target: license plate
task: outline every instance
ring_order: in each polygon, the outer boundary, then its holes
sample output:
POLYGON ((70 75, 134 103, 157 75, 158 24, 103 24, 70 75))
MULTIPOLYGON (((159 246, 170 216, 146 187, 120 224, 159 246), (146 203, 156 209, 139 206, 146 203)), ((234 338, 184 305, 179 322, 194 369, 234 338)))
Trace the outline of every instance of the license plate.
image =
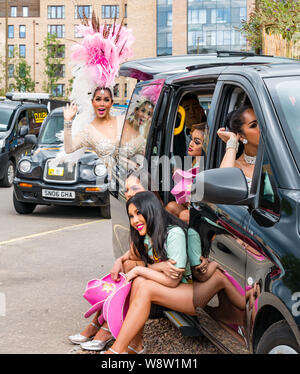
POLYGON ((51 190, 43 189, 42 192, 42 196, 47 198, 66 199, 75 199, 75 192, 73 191, 67 191, 55 190, 51 190))
POLYGON ((64 168, 62 167, 56 167, 54 168, 50 168, 48 171, 48 175, 53 176, 63 176, 64 174, 64 168))

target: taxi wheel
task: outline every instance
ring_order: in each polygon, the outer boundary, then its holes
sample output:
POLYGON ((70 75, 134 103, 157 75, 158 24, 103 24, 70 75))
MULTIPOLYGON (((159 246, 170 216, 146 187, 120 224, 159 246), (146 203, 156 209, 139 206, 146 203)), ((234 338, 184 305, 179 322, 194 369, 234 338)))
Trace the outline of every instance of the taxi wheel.
POLYGON ((9 160, 6 166, 4 178, 1 181, 1 186, 6 187, 10 187, 12 186, 15 174, 15 166, 13 162, 9 160))
POLYGON ((32 203, 25 203, 18 201, 14 192, 13 197, 13 201, 14 207, 17 213, 22 214, 31 214, 34 210, 36 206, 36 204, 32 203))
POLYGON ((280 321, 270 326, 265 332, 261 338, 258 344, 256 352, 258 354, 300 354, 300 348, 296 340, 294 335, 289 326, 285 320, 280 321))
POLYGON ((110 205, 108 203, 108 205, 100 207, 100 213, 102 217, 102 218, 106 219, 110 219, 111 217, 110 205))

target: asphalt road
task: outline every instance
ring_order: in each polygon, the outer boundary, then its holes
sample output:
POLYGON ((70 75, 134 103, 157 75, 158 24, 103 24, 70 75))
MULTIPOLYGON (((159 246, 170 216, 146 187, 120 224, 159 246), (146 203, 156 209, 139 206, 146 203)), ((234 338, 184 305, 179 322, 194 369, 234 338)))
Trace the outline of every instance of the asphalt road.
POLYGON ((0 188, 0 354, 43 354, 70 353, 75 346, 68 343, 67 336, 80 331, 86 324, 83 314, 89 309, 89 304, 82 296, 87 282, 92 279, 108 273, 114 261, 111 240, 111 222, 101 218, 97 208, 63 207, 48 207, 38 206, 32 215, 20 215, 15 212, 12 201, 13 188, 0 188))

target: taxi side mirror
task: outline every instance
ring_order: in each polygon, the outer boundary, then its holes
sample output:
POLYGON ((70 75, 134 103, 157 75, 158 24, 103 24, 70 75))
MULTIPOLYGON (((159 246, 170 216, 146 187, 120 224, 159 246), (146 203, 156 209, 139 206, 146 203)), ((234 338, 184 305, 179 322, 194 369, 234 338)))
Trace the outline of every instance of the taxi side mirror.
POLYGON ((248 196, 248 185, 244 174, 242 170, 234 167, 235 168, 223 168, 211 169, 200 172, 196 177, 193 183, 191 194, 192 202, 206 202, 215 204, 244 205, 243 202, 248 196))
POLYGON ((32 134, 27 134, 29 135, 26 135, 24 139, 24 143, 27 145, 35 145, 37 144, 37 140, 36 136, 32 134))

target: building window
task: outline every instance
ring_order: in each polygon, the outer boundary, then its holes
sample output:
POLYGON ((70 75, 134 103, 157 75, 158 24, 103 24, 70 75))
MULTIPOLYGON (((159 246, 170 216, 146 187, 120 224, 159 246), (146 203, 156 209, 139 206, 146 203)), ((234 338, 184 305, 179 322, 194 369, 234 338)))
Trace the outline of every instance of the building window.
POLYGON ((26 38, 26 26, 24 25, 20 25, 19 28, 19 38, 26 38))
POLYGON ((127 98, 128 92, 128 85, 126 82, 124 85, 124 97, 127 98))
POLYGON ((240 32, 241 25, 241 21, 247 18, 247 0, 232 1, 216 0, 212 2, 195 0, 188 0, 188 53, 200 53, 219 50, 226 48, 226 50, 239 51, 246 49, 246 40, 242 36, 240 32))
POLYGON ((61 97, 65 96, 65 85, 63 84, 56 84, 54 88, 53 86, 52 92, 52 95, 55 97, 61 97))
POLYGON ((51 35, 56 35, 57 38, 64 38, 65 34, 65 25, 48 25, 48 33, 51 35))
POLYGON ((75 6, 75 19, 81 18, 79 19, 81 19, 85 17, 90 18, 91 18, 92 14, 92 6, 88 5, 83 5, 79 6, 75 6))
POLYGON ((26 57, 26 45, 19 45, 19 57, 24 58, 26 57))
POLYGON ((10 9, 10 17, 17 17, 17 7, 15 6, 11 6, 10 9))
POLYGON ((54 64, 53 67, 55 77, 64 78, 65 76, 65 65, 63 64, 54 64))
POLYGON ((56 58, 64 58, 65 56, 65 45, 61 44, 59 45, 49 45, 48 48, 48 53, 49 57, 56 58))
POLYGON ((119 97, 120 93, 120 86, 119 84, 115 84, 113 91, 114 98, 115 97, 119 97))
POLYGON ((127 4, 125 4, 124 7, 124 17, 127 18, 127 4))
POLYGON ((48 19, 64 19, 65 17, 65 6, 48 6, 48 19))
POLYGON ((173 2, 172 0, 157 0, 157 56, 166 55, 172 55, 172 30, 173 18, 172 14, 173 2))
POLYGON ((102 8, 102 18, 104 19, 108 19, 119 18, 119 6, 117 5, 103 5, 102 8))
POLYGON ((14 25, 8 25, 8 38, 14 38, 14 25))
POLYGON ((24 17, 28 17, 29 12, 28 11, 28 6, 23 6, 22 11, 23 18, 24 17))
POLYGON ((8 56, 9 58, 13 58, 14 56, 14 45, 8 45, 8 56))
POLYGON ((9 64, 8 67, 8 77, 12 78, 14 75, 14 66, 13 64, 9 64))

